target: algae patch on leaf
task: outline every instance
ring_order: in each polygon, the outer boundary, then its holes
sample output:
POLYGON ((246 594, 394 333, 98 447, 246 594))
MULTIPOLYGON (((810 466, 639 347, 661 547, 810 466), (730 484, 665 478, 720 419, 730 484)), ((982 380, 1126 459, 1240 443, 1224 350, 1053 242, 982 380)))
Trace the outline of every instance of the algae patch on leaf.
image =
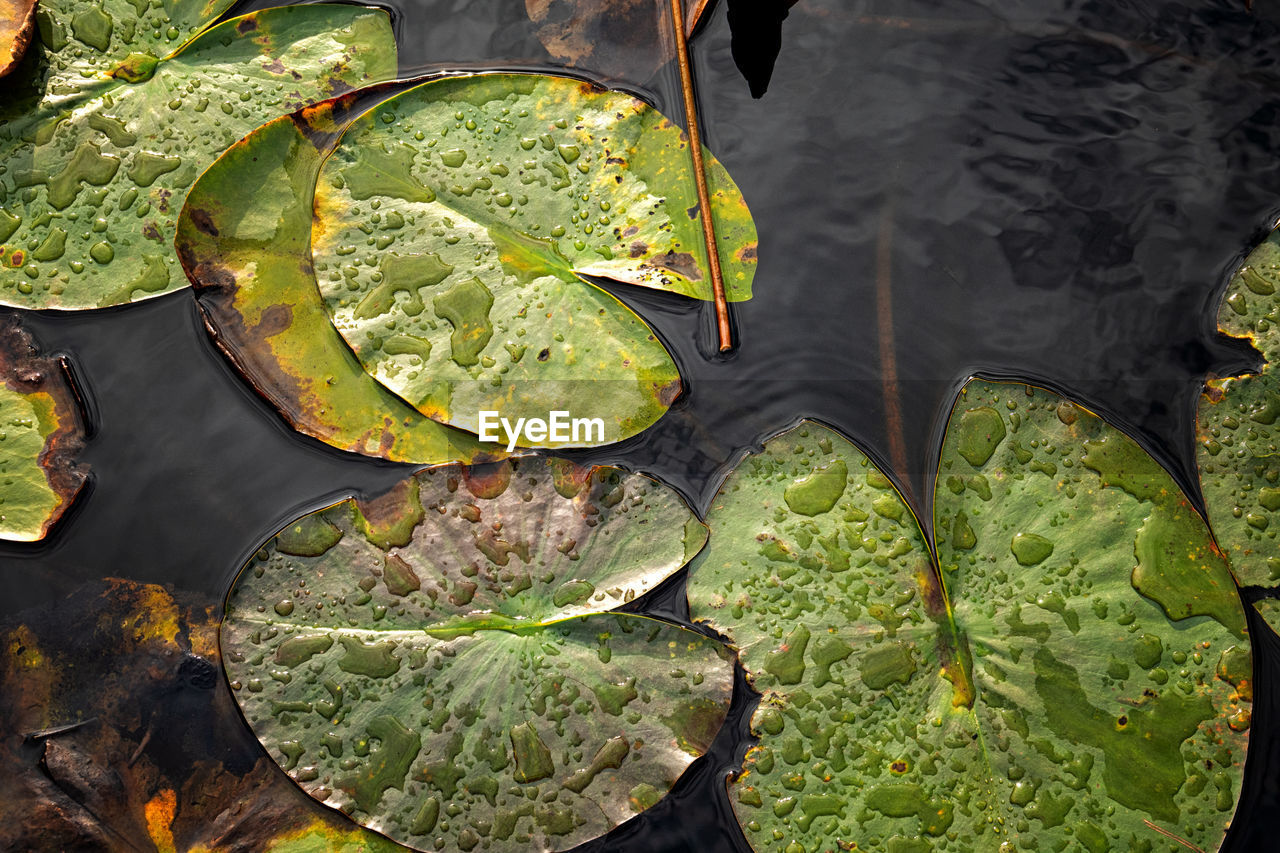
POLYGON ((1162 849, 1165 830, 1205 850, 1216 849, 1230 820, 1242 779, 1251 704, 1251 662, 1242 605, 1229 571, 1203 522, 1161 467, 1128 438, 1088 412, 1036 388, 974 380, 960 393, 944 440, 934 497, 935 565, 921 528, 889 481, 853 443, 809 421, 767 442, 762 453, 745 459, 723 484, 707 516, 711 543, 691 564, 688 588, 692 616, 730 637, 762 698, 750 726, 760 739, 729 788, 734 810, 755 850, 956 851, 1022 849, 1162 849), (837 469, 843 478, 817 512, 794 495, 837 469))
POLYGON ((274 760, 311 795, 399 842, 423 849, 451 848, 514 851, 564 849, 600 835, 655 802, 709 744, 728 710, 733 667, 727 649, 701 634, 647 617, 610 612, 670 577, 705 540, 705 530, 675 493, 640 475, 534 458, 476 466, 427 468, 379 498, 346 501, 293 523, 257 553, 235 581, 221 635, 227 674, 245 717, 274 760))

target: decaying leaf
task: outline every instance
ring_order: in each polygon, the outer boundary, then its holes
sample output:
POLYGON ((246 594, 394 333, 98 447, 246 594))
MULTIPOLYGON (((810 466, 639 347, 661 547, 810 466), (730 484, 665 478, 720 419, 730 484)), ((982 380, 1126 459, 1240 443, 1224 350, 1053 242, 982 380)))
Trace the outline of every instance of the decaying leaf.
MULTIPOLYGON (((525 0, 526 11, 538 38, 550 55, 571 67, 600 74, 621 81, 644 82, 662 65, 676 59, 669 0, 525 0)), ((709 4, 709 0, 682 0, 687 34, 691 36, 709 4)))
POLYGON ((32 339, 13 314, 0 314, 0 480, 0 539, 35 541, 42 539, 71 504, 86 481, 87 472, 76 460, 83 446, 85 425, 65 370, 56 359, 40 356, 32 339))
POLYGON ((222 631, 226 670, 246 718, 271 755, 308 793, 395 840, 426 850, 536 851, 567 848, 602 834, 654 802, 709 744, 728 710, 732 667, 722 646, 698 633, 645 617, 607 612, 663 581, 705 542, 706 531, 674 493, 643 476, 534 458, 470 468, 455 465, 423 470, 375 501, 347 501, 294 522, 259 552, 235 581, 222 631))
POLYGON ((0 110, 0 303, 27 308, 91 308, 151 297, 186 285, 170 247, 176 217, 189 186, 218 153, 266 120, 322 98, 395 75, 395 44, 385 12, 346 6, 300 6, 259 11, 209 27, 231 0, 178 0, 153 9, 124 0, 88 4, 63 0, 44 0, 37 13, 40 58, 7 79, 0 110))
POLYGON ((216 605, 154 585, 111 579, 84 587, 60 603, 0 625, 0 771, 5 781, 5 813, 22 817, 0 823, 0 847, 6 850, 172 850, 235 853, 327 851, 392 853, 404 849, 315 805, 243 734, 243 723, 218 672, 216 605))
POLYGON ((473 436, 438 423, 412 408, 368 376, 330 323, 311 270, 309 249, 314 185, 320 164, 347 123, 377 99, 378 90, 367 90, 321 103, 265 125, 231 147, 192 188, 177 227, 177 248, 215 341, 245 377, 298 430, 338 448, 398 461, 425 464, 475 460, 500 454, 496 444, 481 445, 473 436), (271 189, 251 193, 242 191, 246 184, 271 189))
POLYGON ((709 511, 710 543, 691 568, 688 588, 693 615, 731 637, 761 698, 751 728, 760 739, 730 789, 735 811, 755 849, 820 851, 1127 850, 1172 849, 1169 833, 1207 851, 1220 845, 1241 784, 1251 703, 1251 651, 1237 590, 1211 536, 1167 473, 1131 440, 1087 411, 1042 390, 973 380, 963 391, 948 424, 935 493, 935 541, 939 573, 916 520, 889 480, 851 442, 809 421, 771 440, 730 475, 709 511))
POLYGON ((0 0, 0 78, 10 73, 22 59, 35 32, 36 0, 0 0))
MULTIPOLYGON (((651 330, 616 299, 583 280, 590 275, 709 300, 711 293, 686 145, 680 130, 640 100, 565 78, 502 74, 436 79, 381 103, 352 124, 319 175, 312 242, 316 278, 335 325, 369 373, 426 416, 478 433, 480 411, 497 411, 514 422, 562 409, 585 421, 600 418, 604 434, 524 436, 528 446, 587 446, 620 440, 643 430, 663 414, 680 389, 677 368, 651 330)), ((722 166, 709 161, 729 299, 749 299, 757 238, 745 203, 722 166)))
MULTIPOLYGON (((1280 552, 1276 537, 1280 524, 1280 459, 1280 379, 1275 365, 1280 354, 1280 299, 1275 294, 1280 285, 1280 234, 1274 232, 1247 257, 1229 284, 1217 319, 1223 333, 1249 340, 1266 360, 1259 373, 1209 382, 1198 409, 1198 463, 1207 512, 1217 540, 1228 557, 1241 585, 1280 586, 1280 552)), ((1280 621, 1267 621, 1280 631, 1280 621)))

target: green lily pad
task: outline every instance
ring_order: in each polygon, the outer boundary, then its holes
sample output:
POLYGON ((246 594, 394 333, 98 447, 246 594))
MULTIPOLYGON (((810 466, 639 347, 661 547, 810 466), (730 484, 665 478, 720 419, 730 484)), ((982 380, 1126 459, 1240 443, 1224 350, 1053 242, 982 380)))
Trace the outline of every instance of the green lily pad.
POLYGON ((336 4, 269 9, 208 26, 231 1, 154 3, 126 0, 81 3, 53 0, 40 4, 37 21, 42 55, 6 80, 8 88, 0 106, 0 303, 27 308, 92 308, 152 297, 187 284, 170 249, 176 217, 188 188, 221 151, 266 120, 308 103, 395 75, 395 45, 386 13, 336 4))
POLYGON ((39 355, 32 339, 12 315, 0 315, 0 480, 0 540, 40 541, 69 507, 84 484, 88 472, 75 462, 84 442, 84 428, 74 394, 58 361, 39 355))
POLYGON ((213 337, 242 375, 298 430, 338 448, 397 461, 431 464, 501 456, 501 448, 439 423, 418 412, 367 375, 330 323, 310 268, 309 251, 314 182, 322 160, 336 142, 337 135, 377 94, 368 90, 323 102, 267 124, 231 147, 193 186, 177 226, 176 247, 213 337), (269 189, 251 193, 241 191, 247 183, 269 189))
MULTIPOLYGON (((1216 537, 1241 585, 1280 585, 1280 554, 1276 537, 1280 527, 1280 452, 1280 380, 1274 365, 1280 353, 1280 299, 1275 295, 1280 283, 1280 235, 1274 232, 1247 257, 1229 284, 1217 319, 1221 332, 1251 341, 1266 361, 1259 374, 1210 381, 1199 403, 1197 458, 1207 513, 1216 537)), ((1267 621, 1280 631, 1280 621, 1267 621)))
POLYGON ((562 850, 597 836, 649 806, 709 744, 729 707, 732 667, 722 646, 700 634, 645 617, 607 612, 650 589, 679 568, 705 542, 706 531, 673 492, 642 476, 542 459, 528 459, 469 468, 454 465, 423 470, 375 501, 348 501, 299 519, 260 551, 235 581, 221 635, 225 669, 245 716, 271 756, 310 794, 393 839, 423 849, 562 850))
POLYGON ((710 545, 691 566, 688 588, 693 616, 731 637, 762 699, 751 721, 758 738, 730 792, 736 814, 756 850, 973 851, 1170 849, 1169 832, 1209 851, 1221 842, 1241 784, 1250 712, 1251 650, 1236 589, 1208 531, 1167 474, 1133 442, 1092 414, 1039 389, 974 381, 960 395, 945 439, 935 493, 936 570, 920 527, 890 481, 856 447, 830 429, 808 422, 772 440, 728 477, 708 514, 710 545))
MULTIPOLYGON (((479 412, 498 412, 512 423, 563 410, 575 419, 603 421, 580 434, 524 435, 526 446, 583 446, 617 441, 641 431, 663 414, 681 388, 675 365, 648 325, 613 297, 582 278, 590 275, 709 300, 712 296, 684 137, 665 117, 633 97, 566 78, 503 74, 433 80, 382 103, 352 124, 322 170, 317 188, 312 247, 317 281, 335 325, 370 374, 425 415, 476 433, 484 431, 479 412)), ((729 299, 749 299, 756 252, 756 235, 744 201, 722 167, 709 161, 729 299)))

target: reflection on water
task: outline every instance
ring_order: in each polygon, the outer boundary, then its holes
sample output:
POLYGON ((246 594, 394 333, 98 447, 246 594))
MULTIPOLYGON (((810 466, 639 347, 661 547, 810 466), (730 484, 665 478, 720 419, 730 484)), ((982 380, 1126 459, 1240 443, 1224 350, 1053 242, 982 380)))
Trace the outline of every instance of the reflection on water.
MULTIPOLYGON (((661 477, 705 509, 724 470, 746 449, 803 415, 837 426, 895 474, 925 518, 934 458, 952 396, 970 373, 1034 381, 1070 396, 1135 435, 1194 493, 1192 413, 1202 378, 1250 365, 1249 351, 1216 335, 1213 317, 1224 278, 1280 213, 1280 6, 1231 0, 1178 2, 931 0, 803 0, 790 9, 768 89, 757 99, 738 68, 762 60, 768 45, 732 47, 727 12, 741 16, 747 3, 717 4, 692 45, 707 143, 734 176, 751 206, 762 238, 755 300, 734 306, 741 347, 727 358, 713 357, 712 310, 662 295, 609 287, 653 323, 679 359, 689 392, 655 428, 628 443, 578 457, 624 464, 661 477), (885 376, 898 377, 887 403, 885 376)), ((289 517, 352 489, 378 490, 400 474, 394 467, 346 456, 294 435, 233 376, 205 338, 186 293, 146 305, 84 317, 40 316, 30 323, 47 348, 73 353, 94 393, 102 423, 85 456, 96 472, 96 490, 48 547, 0 549, 10 578, 3 607, 13 610, 51 600, 90 578, 115 574, 223 594, 241 558, 289 517)), ((550 61, 520 3, 509 0, 403 0, 395 4, 403 68, 536 66, 550 61)), ((741 850, 718 780, 741 742, 728 737, 672 799, 593 850, 741 850)), ((1276 828, 1277 778, 1271 704, 1260 690, 1248 784, 1228 850, 1260 849, 1276 828)), ((678 80, 671 64, 618 82, 678 116, 678 80)), ((1259 663, 1275 673, 1275 643, 1260 644, 1259 663)), ((582 72, 604 78, 610 69, 587 64, 582 72)))

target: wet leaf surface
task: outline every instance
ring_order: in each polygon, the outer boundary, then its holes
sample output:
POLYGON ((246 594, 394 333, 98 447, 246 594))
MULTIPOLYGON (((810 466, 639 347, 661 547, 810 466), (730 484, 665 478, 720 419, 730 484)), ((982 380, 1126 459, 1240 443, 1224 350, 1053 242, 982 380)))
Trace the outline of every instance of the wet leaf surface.
POLYGON ((469 468, 449 466, 423 470, 380 498, 348 501, 298 520, 257 553, 235 582, 222 635, 227 675, 248 721, 271 755, 309 794, 394 839, 423 849, 562 850, 601 834, 654 803, 709 744, 728 710, 732 670, 723 646, 696 633, 646 617, 607 612, 649 590, 676 570, 705 542, 706 532, 675 493, 642 476, 536 458, 469 468))
POLYGON ((21 61, 35 32, 36 0, 3 0, 0 4, 0 77, 10 73, 21 61))
POLYGON ((256 748, 247 748, 238 733, 244 725, 218 671, 216 604, 153 585, 109 578, 83 587, 58 604, 0 624, 0 772, 4 772, 6 813, 23 817, 0 824, 0 846, 7 850, 216 850, 234 853, 326 851, 391 853, 404 849, 315 805, 256 748))
POLYGON ((1206 527, 1164 471, 1131 440, 1093 415, 1047 392, 1025 386, 971 381, 952 411, 935 490, 936 572, 918 524, 888 479, 857 448, 828 428, 808 422, 768 442, 762 454, 747 458, 725 482, 709 514, 710 544, 693 565, 688 586, 692 615, 730 636, 763 698, 751 724, 759 737, 730 793, 738 817, 755 849, 801 851, 846 849, 900 851, 1183 849, 1162 830, 1207 850, 1219 846, 1239 794, 1249 726, 1252 670, 1242 604, 1206 527))
POLYGON ((83 446, 85 426, 67 375, 57 359, 40 355, 34 342, 13 314, 0 314, 0 483, 0 539, 34 542, 43 538, 76 498, 87 477, 87 470, 75 461, 83 446))
MULTIPOLYGON (((537 37, 551 56, 571 67, 598 73, 617 80, 640 82, 648 78, 665 63, 675 61, 675 46, 669 0, 525 0, 525 8, 537 37)), ((687 35, 691 35, 709 4, 709 0, 683 0, 687 35)))
POLYGON ((151 297, 186 285, 170 246, 175 220, 188 188, 221 151, 268 119, 311 102, 395 75, 395 48, 387 15, 379 11, 332 5, 268 9, 205 28, 230 1, 178 2, 142 18, 130 0, 109 0, 97 6, 54 0, 39 5, 39 54, 7 79, 0 115, 0 302, 26 308, 93 308, 151 297))
MULTIPOLYGON (((1207 513, 1216 537, 1241 585, 1275 587, 1280 580, 1280 553, 1275 542, 1280 525, 1280 463, 1280 384, 1274 364, 1280 353, 1280 299, 1275 295, 1280 283, 1280 236, 1273 232, 1246 259, 1229 284, 1218 314, 1219 331, 1251 341, 1265 361, 1257 374, 1210 381, 1199 403, 1197 459, 1207 513)), ((1260 608, 1271 627, 1280 629, 1274 612, 1260 608)))
POLYGON ((412 408, 368 376, 332 326, 316 286, 309 259, 314 183, 322 160, 335 143, 339 132, 377 93, 335 98, 263 126, 235 145, 206 172, 191 190, 177 227, 177 249, 216 343, 243 375, 298 430, 338 448, 402 462, 432 464, 498 455, 497 445, 481 445, 473 436, 438 423, 412 408), (252 193, 241 191, 247 181, 271 189, 252 193))
MULTIPOLYGON (((582 279, 590 275, 709 300, 710 287, 688 158, 681 132, 658 112, 630 96, 564 78, 523 75, 486 75, 431 81, 378 105, 353 124, 319 174, 312 245, 316 277, 335 325, 370 374, 427 416, 478 433, 480 411, 499 411, 512 422, 566 409, 576 418, 603 420, 604 434, 528 437, 528 446, 585 446, 613 442, 642 431, 664 413, 680 390, 677 368, 651 329, 618 300, 582 279)), ((729 299, 749 299, 757 238, 745 203, 723 168, 712 161, 710 170, 729 299)))

